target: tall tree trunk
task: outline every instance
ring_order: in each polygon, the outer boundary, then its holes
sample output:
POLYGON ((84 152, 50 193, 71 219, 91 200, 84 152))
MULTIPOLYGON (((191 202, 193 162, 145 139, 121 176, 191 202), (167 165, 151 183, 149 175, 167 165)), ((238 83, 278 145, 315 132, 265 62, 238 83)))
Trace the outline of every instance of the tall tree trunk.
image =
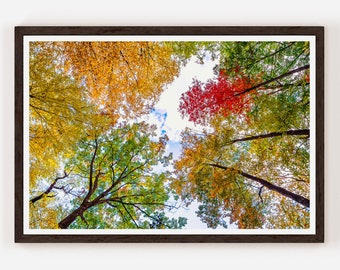
POLYGON ((83 204, 81 206, 76 209, 67 216, 62 220, 58 223, 59 228, 62 229, 67 229, 77 218, 78 217, 82 218, 84 221, 83 213, 90 207, 83 204))
POLYGON ((256 135, 242 138, 233 140, 229 142, 231 144, 236 142, 240 142, 252 140, 268 138, 281 136, 285 135, 296 136, 305 135, 309 137, 310 133, 309 129, 303 129, 301 130, 290 130, 279 132, 273 132, 265 134, 256 135))
POLYGON ((283 188, 273 184, 265 180, 246 173, 240 170, 235 169, 228 167, 216 164, 208 163, 207 165, 219 168, 226 170, 231 169, 241 175, 266 187, 269 189, 274 191, 288 198, 289 198, 302 205, 309 208, 310 206, 310 200, 302 196, 289 191, 283 188))

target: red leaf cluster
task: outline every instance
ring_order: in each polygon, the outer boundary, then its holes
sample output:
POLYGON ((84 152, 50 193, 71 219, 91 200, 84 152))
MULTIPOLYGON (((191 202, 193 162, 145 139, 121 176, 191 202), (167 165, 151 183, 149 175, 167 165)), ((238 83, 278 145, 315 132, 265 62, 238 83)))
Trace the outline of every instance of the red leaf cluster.
POLYGON ((187 92, 183 93, 180 100, 180 105, 179 109, 183 117, 184 116, 188 116, 190 121, 199 124, 205 124, 207 117, 212 116, 218 113, 226 116, 230 114, 242 114, 249 111, 252 101, 252 92, 247 92, 243 94, 244 90, 251 88, 256 82, 248 77, 241 75, 231 78, 230 78, 221 71, 217 79, 203 83, 195 79, 187 92))

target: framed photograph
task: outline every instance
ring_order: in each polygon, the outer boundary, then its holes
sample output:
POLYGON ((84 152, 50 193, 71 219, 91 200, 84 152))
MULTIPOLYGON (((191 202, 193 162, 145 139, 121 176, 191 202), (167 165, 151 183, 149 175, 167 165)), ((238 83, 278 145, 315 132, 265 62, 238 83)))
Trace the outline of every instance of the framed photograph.
POLYGON ((38 27, 20 26, 15 29, 15 242, 324 242, 324 27, 305 27, 38 27))

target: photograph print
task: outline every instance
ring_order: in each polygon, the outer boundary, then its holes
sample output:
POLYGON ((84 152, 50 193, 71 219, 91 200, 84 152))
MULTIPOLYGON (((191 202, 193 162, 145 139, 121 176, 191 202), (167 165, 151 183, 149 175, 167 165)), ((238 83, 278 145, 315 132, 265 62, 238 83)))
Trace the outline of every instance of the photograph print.
POLYGON ((16 27, 16 242, 319 242, 323 242, 323 63, 322 54, 323 28, 284 28, 280 29, 264 28, 162 28, 106 28, 28 27, 16 27))

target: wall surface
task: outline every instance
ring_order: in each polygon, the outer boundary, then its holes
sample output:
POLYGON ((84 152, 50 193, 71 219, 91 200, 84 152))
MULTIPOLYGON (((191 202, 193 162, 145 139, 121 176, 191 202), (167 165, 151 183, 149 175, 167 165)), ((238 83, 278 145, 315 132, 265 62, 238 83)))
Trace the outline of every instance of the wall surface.
POLYGON ((83 1, 57 0, 59 1, 32 0, 26 1, 12 0, 0 2, 0 11, 0 137, 0 243, 1 265, 14 269, 70 269, 75 266, 79 269, 185 269, 208 269, 214 267, 248 269, 318 269, 334 269, 334 265, 339 265, 340 247, 340 180, 338 172, 339 164, 340 141, 337 136, 340 131, 340 92, 338 87, 340 55, 340 19, 337 1, 288 0, 284 1, 247 0, 241 1, 214 0, 204 1, 191 0, 153 1, 149 0, 119 1, 109 0, 83 1), (58 25, 62 26, 75 25, 99 25, 119 26, 126 25, 163 26, 167 25, 180 26, 204 25, 219 26, 249 26, 254 25, 293 26, 297 25, 306 26, 325 26, 325 171, 326 239, 324 244, 14 244, 14 237, 14 27, 24 25, 38 26, 45 25, 58 25))

